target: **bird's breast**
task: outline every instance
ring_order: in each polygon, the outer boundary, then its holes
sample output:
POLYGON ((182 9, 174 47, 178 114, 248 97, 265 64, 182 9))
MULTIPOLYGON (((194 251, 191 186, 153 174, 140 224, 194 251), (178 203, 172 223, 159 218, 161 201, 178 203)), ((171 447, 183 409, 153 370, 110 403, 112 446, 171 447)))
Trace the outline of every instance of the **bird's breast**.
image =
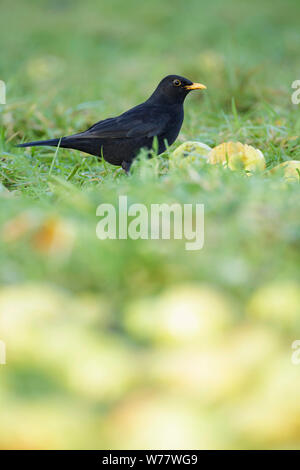
POLYGON ((161 149, 160 153, 164 151, 166 147, 164 142, 167 141, 168 142, 168 146, 172 145, 175 141, 179 133, 182 126, 184 116, 183 111, 175 114, 174 114, 169 122, 166 130, 165 131, 159 138, 160 148, 161 146, 162 144, 163 149, 159 148, 161 149))

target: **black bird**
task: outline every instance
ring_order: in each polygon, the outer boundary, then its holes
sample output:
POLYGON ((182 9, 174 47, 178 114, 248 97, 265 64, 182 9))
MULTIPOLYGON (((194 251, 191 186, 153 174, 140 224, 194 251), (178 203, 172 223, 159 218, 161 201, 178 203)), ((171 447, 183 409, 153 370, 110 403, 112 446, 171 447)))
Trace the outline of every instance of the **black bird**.
POLYGON ((133 160, 142 148, 151 149, 153 145, 153 139, 157 136, 158 144, 158 153, 161 153, 176 140, 182 125, 184 116, 183 103, 188 93, 192 90, 207 88, 199 83, 194 83, 183 77, 176 75, 169 75, 161 81, 151 96, 143 103, 125 112, 119 116, 99 121, 86 131, 73 135, 55 139, 25 143, 16 146, 19 147, 42 146, 59 146, 63 148, 76 149, 95 156, 102 157, 108 162, 114 165, 121 165, 125 172, 129 170, 133 160))

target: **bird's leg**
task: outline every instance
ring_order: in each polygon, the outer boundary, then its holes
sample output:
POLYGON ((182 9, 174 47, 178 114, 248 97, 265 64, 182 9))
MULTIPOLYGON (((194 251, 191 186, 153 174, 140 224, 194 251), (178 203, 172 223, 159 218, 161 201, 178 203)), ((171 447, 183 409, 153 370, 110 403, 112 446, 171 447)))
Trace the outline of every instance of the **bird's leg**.
POLYGON ((124 160, 122 163, 122 165, 121 165, 125 172, 128 173, 130 169, 132 162, 128 162, 124 160))

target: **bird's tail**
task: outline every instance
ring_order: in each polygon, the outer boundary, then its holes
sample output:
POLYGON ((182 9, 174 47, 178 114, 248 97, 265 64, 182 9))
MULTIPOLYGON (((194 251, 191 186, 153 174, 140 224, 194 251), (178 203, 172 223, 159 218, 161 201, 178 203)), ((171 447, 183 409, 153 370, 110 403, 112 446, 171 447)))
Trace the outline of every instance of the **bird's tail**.
POLYGON ((15 146, 17 147, 23 147, 42 146, 58 146, 60 141, 64 140, 63 139, 59 139, 55 138, 57 139, 44 140, 40 141, 36 141, 25 143, 19 144, 15 146))
POLYGON ((94 139, 89 138, 83 134, 77 134, 61 138, 62 139, 54 139, 24 143, 18 145, 15 147, 21 147, 44 146, 51 146, 78 150, 92 155, 99 156, 101 155, 101 139, 93 138, 94 139))

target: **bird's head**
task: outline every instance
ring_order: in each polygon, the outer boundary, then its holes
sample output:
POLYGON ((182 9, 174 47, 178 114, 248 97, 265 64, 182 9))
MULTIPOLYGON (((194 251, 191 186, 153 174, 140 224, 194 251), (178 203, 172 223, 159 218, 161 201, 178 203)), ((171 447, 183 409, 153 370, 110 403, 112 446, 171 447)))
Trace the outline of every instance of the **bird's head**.
POLYGON ((193 90, 199 90, 206 89, 206 86, 199 83, 195 83, 184 77, 177 75, 169 75, 162 79, 154 92, 150 97, 151 101, 157 101, 170 104, 182 103, 189 92, 193 90))

